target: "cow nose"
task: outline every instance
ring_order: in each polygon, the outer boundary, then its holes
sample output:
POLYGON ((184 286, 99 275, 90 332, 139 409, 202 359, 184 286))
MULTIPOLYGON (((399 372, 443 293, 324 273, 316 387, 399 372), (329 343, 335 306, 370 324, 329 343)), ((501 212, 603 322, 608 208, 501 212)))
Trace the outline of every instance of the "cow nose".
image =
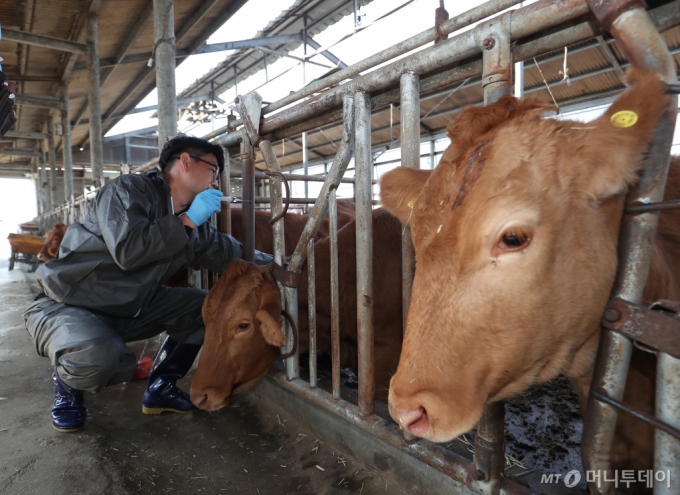
POLYGON ((197 407, 200 409, 206 409, 208 401, 208 397, 207 394, 204 394, 196 396, 192 394, 191 399, 192 403, 197 407))
POLYGON ((409 433, 415 436, 425 438, 429 432, 430 424, 427 412, 424 407, 419 406, 409 409, 404 409, 396 407, 390 403, 389 407, 391 416, 409 433))

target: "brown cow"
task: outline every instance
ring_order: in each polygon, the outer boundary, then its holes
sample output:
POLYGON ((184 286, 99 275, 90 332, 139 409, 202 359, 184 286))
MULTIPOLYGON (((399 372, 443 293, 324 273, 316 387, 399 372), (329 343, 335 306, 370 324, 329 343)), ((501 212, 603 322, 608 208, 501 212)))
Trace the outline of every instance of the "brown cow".
MULTIPOLYGON (((197 407, 212 410, 226 405, 234 383, 243 383, 246 375, 251 382, 254 376, 261 377, 277 358, 263 339, 250 339, 247 347, 241 346, 240 342, 230 336, 233 331, 220 322, 231 312, 231 299, 219 302, 223 292, 223 275, 218 285, 210 293, 203 310, 206 327, 205 349, 210 346, 209 354, 203 353, 198 365, 199 370, 192 385, 192 400, 197 407), (236 358, 237 365, 228 365, 229 356, 234 356, 233 342, 239 342, 238 354, 248 354, 248 365, 243 363, 243 358, 236 358)), ((384 210, 374 210, 373 217, 374 314, 376 397, 385 401, 389 378, 396 368, 401 347, 402 335, 401 264, 401 225, 397 219, 384 210)), ((338 231, 341 344, 341 365, 357 370, 356 260, 356 222, 352 221, 338 231)), ((317 348, 330 353, 330 239, 325 239, 315 244, 317 315, 317 348)), ((308 327, 306 270, 304 270, 299 295, 299 352, 308 351, 308 327)), ((249 308, 257 306, 249 301, 249 308)), ((231 279, 229 283, 240 283, 231 279)))
POLYGON ((45 244, 37 256, 39 260, 44 262, 57 257, 60 245, 66 232, 67 226, 63 223, 55 223, 52 229, 47 232, 45 244))
MULTIPOLYGON (((389 403, 392 416, 412 434, 439 442, 450 440, 476 426, 486 404, 514 396, 532 384, 564 374, 572 380, 584 409, 589 389, 600 332, 600 320, 611 291, 617 264, 617 240, 625 193, 635 178, 656 125, 667 104, 663 85, 652 73, 631 72, 632 87, 620 96, 603 116, 589 124, 541 118, 547 108, 532 100, 519 101, 508 96, 485 108, 466 107, 447 131, 453 141, 434 172, 401 169, 385 174, 380 185, 385 206, 411 227, 417 265, 403 351, 396 374, 391 381, 389 403)), ((651 301, 663 298, 680 300, 680 212, 663 212, 645 298, 651 301)), ((611 461, 615 468, 651 469, 652 430, 628 415, 620 414, 611 461)), ((635 352, 623 401, 654 414, 653 364, 651 355, 635 352)), ((676 162, 671 171, 668 198, 680 197, 680 170, 676 162)))
POLYGON ((205 299, 202 311, 205 328, 205 339, 198 367, 191 386, 191 400, 199 408, 212 411, 225 406, 233 395, 249 388, 265 375, 279 354, 279 348, 286 338, 280 326, 281 302, 278 286, 270 274, 268 266, 262 267, 237 259, 232 262, 205 299))

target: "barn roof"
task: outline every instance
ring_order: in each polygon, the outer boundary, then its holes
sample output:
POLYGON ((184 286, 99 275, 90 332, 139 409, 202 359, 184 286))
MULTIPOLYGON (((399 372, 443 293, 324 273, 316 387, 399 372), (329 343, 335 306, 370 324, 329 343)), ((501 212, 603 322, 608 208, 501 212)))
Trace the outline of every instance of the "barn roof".
MULTIPOLYGON (((103 133, 107 132, 124 116, 133 110, 155 86, 155 70, 147 65, 154 44, 152 0, 25 0, 2 7, 2 28, 76 42, 81 46, 85 41, 85 18, 90 11, 99 16, 99 47, 103 133)), ((89 153, 77 151, 81 147, 88 148, 89 120, 85 55, 17 42, 5 37, 0 42, 3 70, 19 85, 17 100, 18 123, 0 143, 0 178, 30 173, 40 141, 34 138, 45 134, 47 114, 61 107, 60 84, 68 80, 68 103, 73 127, 72 136, 75 163, 86 163, 89 153)), ((590 102, 617 95, 623 89, 622 74, 628 63, 615 43, 605 35, 573 45, 564 50, 544 54, 525 63, 525 93, 547 102, 554 101, 561 107, 590 102), (565 56, 569 77, 564 79, 565 56)), ((226 22, 248 0, 185 0, 174 3, 176 43, 179 63, 188 55, 199 51, 210 35, 226 22)), ((290 8, 273 19, 255 37, 298 36, 307 18, 308 40, 352 11, 352 2, 345 0, 297 0, 290 8)), ((464 105, 480 103, 483 98, 480 80, 475 78, 421 97, 421 134, 423 138, 442 135, 456 112, 464 105)), ((242 48, 234 52, 223 62, 180 93, 177 100, 196 98, 211 91, 224 92, 237 83, 264 67, 264 51, 242 48)), ((662 35, 672 53, 677 67, 680 63, 680 0, 652 2, 652 8, 663 28, 662 35)), ((396 104, 375 109, 372 121, 374 148, 398 147, 399 127, 399 108, 396 104)), ((313 162, 330 161, 335 153, 342 129, 337 123, 308 132, 309 160, 313 162)), ((296 168, 302 163, 301 141, 294 137, 275 144, 275 149, 284 168, 296 168)), ((274 52, 266 52, 269 63, 298 47, 303 42, 298 38, 270 47, 274 52)), ((105 167, 119 166, 120 160, 116 153, 105 153, 105 167)), ((62 144, 58 136, 56 140, 58 154, 62 144)))

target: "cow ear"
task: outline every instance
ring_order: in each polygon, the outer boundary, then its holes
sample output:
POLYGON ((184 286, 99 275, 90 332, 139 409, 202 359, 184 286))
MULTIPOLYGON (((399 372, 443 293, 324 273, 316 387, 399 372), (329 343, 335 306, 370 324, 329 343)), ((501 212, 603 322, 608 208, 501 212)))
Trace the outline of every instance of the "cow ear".
POLYGON ((273 346, 279 347, 285 342, 285 336, 281 328, 281 325, 273 318, 269 312, 263 309, 259 309, 256 313, 255 317, 260 323, 261 330, 266 342, 273 346))
POLYGON ((582 150, 584 155, 580 157, 578 152, 574 152, 574 158, 580 162, 577 168, 566 173, 573 176, 580 190, 584 191, 593 199, 605 199, 625 192, 630 184, 636 180, 636 172, 642 167, 644 156, 660 119, 669 107, 668 97, 665 93, 665 84, 653 73, 637 69, 628 72, 629 89, 616 99, 605 114, 588 125, 576 139, 580 143, 575 143, 574 150, 582 150))
POLYGON ((384 174, 380 181, 381 201, 387 210, 395 216, 403 223, 407 223, 411 215, 414 204, 420 195, 433 170, 428 170, 412 169, 404 167, 400 167, 384 174))

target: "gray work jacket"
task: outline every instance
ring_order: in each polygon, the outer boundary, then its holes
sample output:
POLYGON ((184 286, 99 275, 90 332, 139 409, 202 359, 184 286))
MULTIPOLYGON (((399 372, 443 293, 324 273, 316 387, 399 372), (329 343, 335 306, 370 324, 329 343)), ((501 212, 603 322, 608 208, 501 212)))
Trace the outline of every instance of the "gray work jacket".
MULTIPOLYGON (((58 258, 41 265, 36 272, 36 277, 47 295, 58 302, 100 311, 116 317, 134 317, 147 305, 155 293, 171 276, 192 264, 197 263, 213 272, 222 273, 233 258, 243 258, 242 245, 231 236, 218 232, 207 222, 192 230, 185 227, 173 212, 170 190, 164 174, 157 169, 141 174, 122 175, 103 187, 88 208, 84 222, 69 225, 61 244, 58 258)), ((272 263, 272 256, 255 251, 256 264, 272 263)))

